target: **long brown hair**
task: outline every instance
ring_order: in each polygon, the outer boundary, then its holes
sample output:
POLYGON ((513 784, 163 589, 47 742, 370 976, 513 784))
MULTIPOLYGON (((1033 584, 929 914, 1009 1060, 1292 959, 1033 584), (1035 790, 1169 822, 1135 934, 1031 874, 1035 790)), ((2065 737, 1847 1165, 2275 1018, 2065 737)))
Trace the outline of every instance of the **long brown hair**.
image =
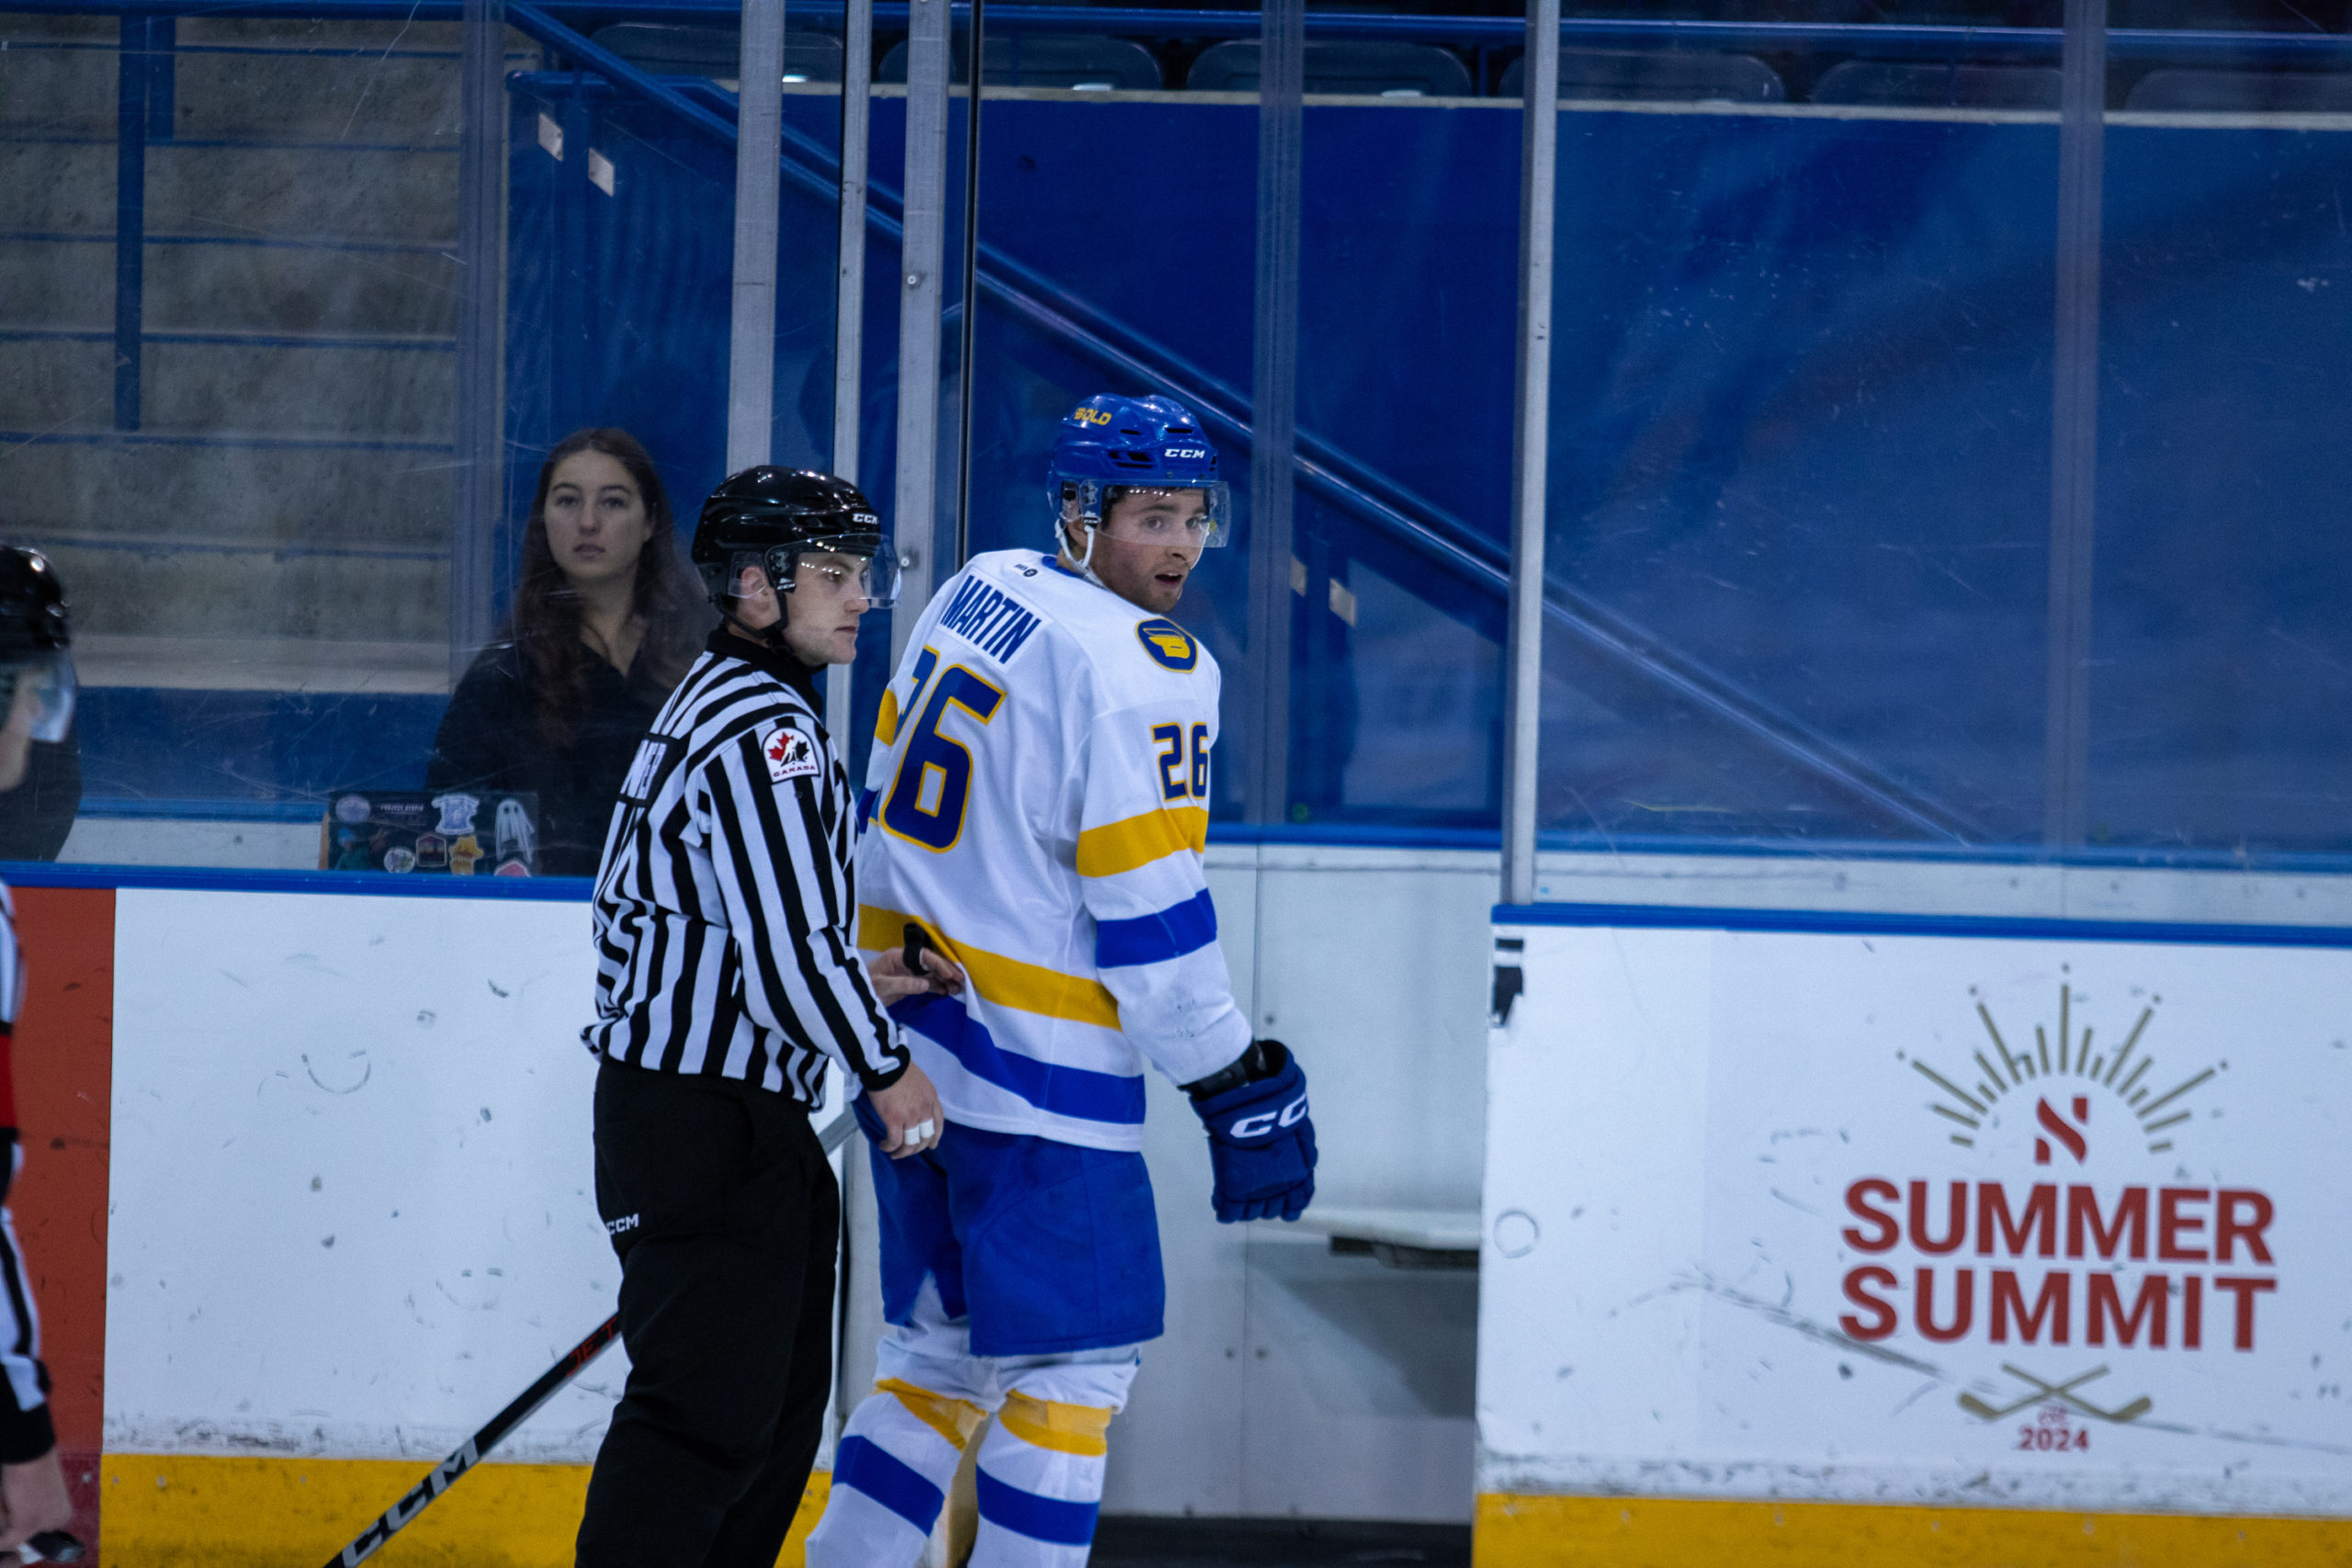
POLYGON ((652 461, 643 446, 623 429, 605 427, 577 430, 554 447, 542 466, 524 536, 522 571, 507 631, 526 662, 538 728, 548 745, 568 746, 585 695, 590 661, 597 657, 582 638, 582 603, 552 555, 544 515, 554 472, 569 457, 592 450, 612 457, 628 472, 647 510, 648 536, 636 565, 632 609, 645 623, 644 639, 629 675, 656 680, 664 694, 681 680, 698 649, 709 617, 700 592, 677 558, 672 508, 652 461))

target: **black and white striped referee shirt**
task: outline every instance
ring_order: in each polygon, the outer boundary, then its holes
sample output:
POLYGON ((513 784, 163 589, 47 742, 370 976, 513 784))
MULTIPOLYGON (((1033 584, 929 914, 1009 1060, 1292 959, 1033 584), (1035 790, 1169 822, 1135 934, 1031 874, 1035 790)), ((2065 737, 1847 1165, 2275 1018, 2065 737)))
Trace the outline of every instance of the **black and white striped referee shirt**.
MULTIPOLYGON (((14 928, 13 897, 5 885, 0 885, 0 1033, 12 1034, 22 1003, 24 980, 14 928)), ((15 1125, 11 1116, 8 1125, 15 1125)))
MULTIPOLYGON (((21 1463, 40 1457, 54 1446, 54 1430, 47 1398, 49 1375, 41 1361, 40 1327, 13 1226, 0 1210, 0 1464, 21 1463)), ((13 1031, 24 1000, 25 976, 15 934, 13 900, 5 886, 0 887, 0 1200, 4 1201, 23 1162, 13 1086, 13 1031)))
POLYGON ((910 1057, 879 1005, 854 950, 853 817, 847 777, 817 716, 812 673, 787 651, 767 649, 721 628, 657 716, 626 777, 603 854, 593 910, 598 953, 597 1021, 582 1031, 589 1048, 608 1060, 659 1070, 740 1078, 813 1105, 819 1100, 826 1056, 840 1060, 866 1089, 887 1088, 905 1072, 910 1057))

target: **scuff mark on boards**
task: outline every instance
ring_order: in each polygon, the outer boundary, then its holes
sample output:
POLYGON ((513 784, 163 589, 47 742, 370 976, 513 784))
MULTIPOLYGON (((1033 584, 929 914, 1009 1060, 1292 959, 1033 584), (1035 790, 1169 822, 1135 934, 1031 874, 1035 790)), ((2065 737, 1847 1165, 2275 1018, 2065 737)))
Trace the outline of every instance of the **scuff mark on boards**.
POLYGON ((340 1095, 351 1094, 367 1086, 372 1077, 372 1063, 368 1058, 368 1052, 363 1048, 347 1053, 345 1062, 356 1060, 361 1063, 361 1071, 357 1081, 340 1088, 327 1082, 319 1076, 318 1068, 311 1065, 311 1058, 305 1053, 300 1058, 312 1083, 325 1092, 340 1095))

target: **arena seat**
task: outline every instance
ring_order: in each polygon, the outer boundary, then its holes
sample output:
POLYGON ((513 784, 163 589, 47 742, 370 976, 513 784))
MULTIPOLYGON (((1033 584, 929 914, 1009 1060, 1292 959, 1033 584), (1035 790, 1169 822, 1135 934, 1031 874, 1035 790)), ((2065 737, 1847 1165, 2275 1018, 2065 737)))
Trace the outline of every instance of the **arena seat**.
POLYGON ((2057 67, 1947 62, 1849 61, 1832 67, 1816 82, 1808 100, 1815 104, 1903 107, 1925 107, 2010 110, 2056 110, 2061 107, 2062 73, 2057 67))
MULTIPOLYGON (((1308 93, 1376 96, 1400 97, 1475 96, 1468 70, 1453 51, 1438 46, 1406 42, 1309 39, 1305 46, 1304 90, 1308 93)), ((1260 85, 1260 43, 1254 39, 1233 39, 1210 47, 1193 62, 1184 85, 1188 91, 1256 92, 1260 85)))
MULTIPOLYGON (((1159 62, 1146 47, 1129 39, 1091 35, 988 35, 983 41, 983 81, 992 86, 1131 91, 1159 91, 1166 84, 1159 62)), ((903 40, 886 53, 876 72, 876 82, 901 85, 907 80, 909 44, 903 40)), ((965 82, 966 44, 959 36, 951 51, 951 78, 957 85, 965 82)))
POLYGON ((2352 72, 2313 73, 2175 69, 2158 69, 2149 73, 2132 87, 2125 103, 2127 110, 2156 112, 2265 113, 2352 113, 2352 72))
MULTIPOLYGON (((741 52, 740 29, 729 27, 706 27, 663 23, 627 22, 608 25, 591 34, 591 40, 650 73, 659 75, 701 75, 731 82, 739 75, 741 52)), ((783 72, 787 81, 838 83, 842 77, 843 50, 839 39, 829 34, 787 29, 783 72)))
MULTIPOLYGON (((1562 50, 1560 56, 1559 96, 1562 99, 1759 103, 1785 101, 1787 92, 1779 75, 1762 62, 1746 55, 1707 52, 1562 50)), ((1497 88, 1498 96, 1523 96, 1523 61, 1513 61, 1505 70, 1497 88)))

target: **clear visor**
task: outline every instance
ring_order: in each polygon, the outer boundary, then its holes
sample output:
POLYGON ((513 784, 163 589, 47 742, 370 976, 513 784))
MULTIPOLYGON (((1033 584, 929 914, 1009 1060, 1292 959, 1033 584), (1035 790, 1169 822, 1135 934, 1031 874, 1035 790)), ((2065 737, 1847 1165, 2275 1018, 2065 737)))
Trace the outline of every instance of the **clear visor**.
POLYGON ((813 592, 832 599, 863 598, 870 608, 888 608, 897 603, 901 582, 899 558, 886 540, 878 543, 871 535, 863 535, 839 540, 816 539, 768 551, 763 563, 772 584, 780 592, 813 592))
POLYGON ((7 724, 40 741, 52 743, 63 740, 73 719, 78 686, 70 655, 61 651, 0 670, 0 682, 4 682, 9 705, 7 724))
POLYGON ((1230 493, 1225 482, 1206 486, 1174 489, 1127 488, 1103 508, 1102 531, 1106 536, 1125 541, 1184 548, 1223 547, 1229 541, 1230 493))

